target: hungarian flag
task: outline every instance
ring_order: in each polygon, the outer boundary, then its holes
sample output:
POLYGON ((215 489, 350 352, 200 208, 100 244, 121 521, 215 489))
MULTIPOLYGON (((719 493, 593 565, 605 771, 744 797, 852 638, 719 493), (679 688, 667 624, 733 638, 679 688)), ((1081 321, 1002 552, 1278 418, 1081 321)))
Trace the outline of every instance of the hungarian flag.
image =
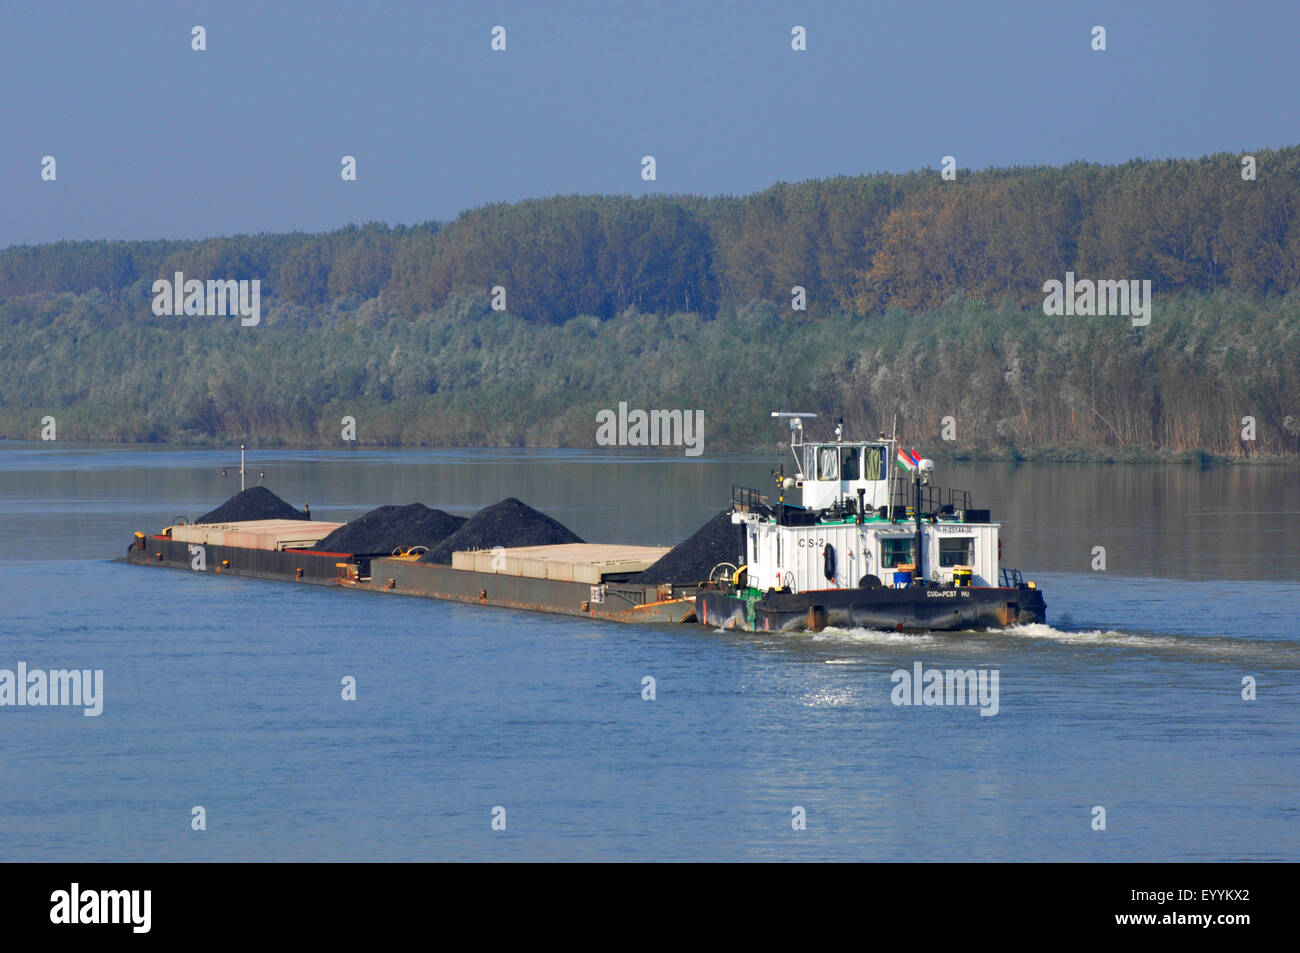
POLYGON ((909 452, 904 450, 900 447, 897 452, 897 462, 908 471, 914 470, 919 464, 921 458, 914 450, 909 452))

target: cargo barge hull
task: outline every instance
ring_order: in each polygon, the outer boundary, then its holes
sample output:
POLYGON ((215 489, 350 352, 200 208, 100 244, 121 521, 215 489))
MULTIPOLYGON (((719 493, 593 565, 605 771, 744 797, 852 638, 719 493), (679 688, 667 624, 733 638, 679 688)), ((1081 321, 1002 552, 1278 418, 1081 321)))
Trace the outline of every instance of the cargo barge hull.
POLYGON ((127 563, 198 572, 347 588, 386 594, 411 596, 625 622, 695 623, 694 587, 636 585, 614 582, 597 584, 460 569, 398 557, 367 557, 307 550, 267 550, 208 544, 200 546, 162 536, 138 537, 125 556, 127 563))

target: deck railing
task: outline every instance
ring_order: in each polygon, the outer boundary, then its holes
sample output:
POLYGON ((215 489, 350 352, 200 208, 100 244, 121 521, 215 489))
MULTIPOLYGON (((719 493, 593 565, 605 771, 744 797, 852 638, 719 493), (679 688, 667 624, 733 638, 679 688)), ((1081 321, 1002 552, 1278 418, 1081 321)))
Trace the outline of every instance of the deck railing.
MULTIPOLYGON (((954 511, 962 511, 971 509, 971 496, 968 491, 960 489, 947 489, 932 485, 923 485, 920 489, 921 505, 923 514, 937 513, 945 506, 951 506, 954 511)), ((903 508, 914 507, 916 499, 916 491, 912 482, 894 484, 892 499, 893 506, 903 508)))
POLYGON ((757 489, 732 484, 732 500, 733 508, 742 512, 746 512, 765 502, 757 489))

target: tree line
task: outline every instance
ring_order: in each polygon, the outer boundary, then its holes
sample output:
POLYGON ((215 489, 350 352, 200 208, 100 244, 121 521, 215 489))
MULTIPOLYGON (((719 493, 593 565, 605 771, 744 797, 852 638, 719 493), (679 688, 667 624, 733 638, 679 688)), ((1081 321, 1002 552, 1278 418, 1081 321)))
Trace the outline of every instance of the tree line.
POLYGON ((1182 293, 1156 301, 1150 325, 1137 329, 1124 317, 1073 319, 961 300, 929 311, 791 319, 778 305, 723 306, 714 318, 627 310, 609 319, 586 315, 561 324, 536 323, 489 307, 480 296, 460 296, 439 311, 410 318, 382 308, 377 298, 336 307, 318 324, 283 317, 298 305, 274 304, 259 327, 242 329, 236 319, 139 317, 101 291, 28 296, 0 303, 0 438, 38 440, 44 416, 54 416, 59 440, 342 445, 343 417, 354 417, 359 445, 492 446, 596 446, 597 414, 624 401, 634 408, 703 411, 703 451, 774 446, 780 439, 768 411, 792 409, 845 418, 849 434, 873 434, 897 416, 905 441, 928 455, 1077 460, 1295 456, 1300 450, 1300 296, 1270 297, 1225 290, 1182 293))
POLYGON ((593 446, 596 413, 626 399, 633 407, 704 410, 707 450, 770 444, 770 409, 792 408, 845 417, 854 433, 873 431, 899 414, 908 438, 932 453, 1096 459, 1209 454, 1243 457, 1300 455, 1300 230, 1300 146, 1254 154, 1257 178, 1243 177, 1240 157, 962 172, 954 182, 933 173, 847 177, 779 185, 745 198, 568 196, 475 208, 447 224, 353 226, 325 234, 246 235, 198 241, 70 242, 0 249, 0 437, 35 439, 44 415, 57 417, 60 439, 338 443, 339 419, 354 416, 360 444, 593 446), (1043 284, 1069 271, 1090 279, 1151 280, 1155 303, 1149 326, 1135 328, 1123 317, 1054 317, 1043 314, 1043 284), (190 279, 261 279, 262 320, 256 328, 225 318, 152 314, 152 283, 180 272, 190 279), (791 309, 793 286, 806 289, 807 311, 791 309), (495 286, 505 289, 505 311, 490 305, 495 286))
POLYGON ((743 198, 564 196, 468 210, 453 222, 394 227, 374 223, 321 234, 244 235, 199 241, 69 242, 0 249, 0 301, 37 293, 100 291, 139 310, 147 308, 152 281, 181 272, 192 278, 260 278, 263 294, 299 308, 283 315, 307 322, 323 318, 334 301, 379 299, 385 308, 407 319, 441 310, 456 298, 504 287, 510 313, 530 323, 559 324, 581 315, 607 320, 628 310, 716 317, 722 308, 765 302, 790 310, 794 286, 805 288, 808 317, 936 309, 955 296, 993 307, 1033 308, 1042 303, 1044 282, 1070 271, 1093 278, 1150 279, 1157 296, 1186 291, 1282 294, 1300 283, 1300 146, 1254 153, 1255 178, 1243 178, 1242 157, 1224 154, 1192 159, 959 172, 956 181, 944 181, 937 172, 844 177, 783 184, 743 198))

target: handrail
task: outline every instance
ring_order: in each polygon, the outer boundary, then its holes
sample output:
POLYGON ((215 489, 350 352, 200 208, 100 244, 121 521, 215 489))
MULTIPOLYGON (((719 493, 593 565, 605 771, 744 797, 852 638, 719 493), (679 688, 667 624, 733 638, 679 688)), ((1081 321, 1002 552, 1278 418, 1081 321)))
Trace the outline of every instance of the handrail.
MULTIPOLYGON (((922 485, 920 495, 923 515, 937 513, 946 505, 952 506, 954 510, 970 510, 972 498, 968 490, 951 488, 947 489, 932 485, 922 485)), ((916 501, 916 492, 913 483, 896 484, 892 497, 891 504, 900 508, 913 507, 916 501)))
POLYGON ((732 501, 733 507, 743 512, 766 502, 757 489, 733 484, 732 489, 732 501))

